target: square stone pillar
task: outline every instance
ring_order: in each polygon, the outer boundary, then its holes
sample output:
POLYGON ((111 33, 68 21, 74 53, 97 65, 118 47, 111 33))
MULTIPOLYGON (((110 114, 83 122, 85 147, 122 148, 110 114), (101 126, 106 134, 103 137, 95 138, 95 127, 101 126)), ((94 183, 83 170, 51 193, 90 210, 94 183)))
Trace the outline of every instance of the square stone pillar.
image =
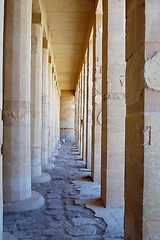
POLYGON ((44 204, 44 200, 41 195, 35 192, 31 192, 31 165, 30 116, 30 106, 31 70, 31 26, 32 0, 23 1, 25 0, 7 0, 5 3, 5 10, 4 33, 5 42, 4 47, 4 99, 3 105, 4 105, 3 115, 4 125, 4 132, 3 137, 4 141, 3 145, 4 161, 4 177, 3 181, 4 189, 4 211, 9 212, 26 211, 40 207, 44 204))
POLYGON ((49 117, 48 104, 48 41, 45 39, 43 39, 43 43, 42 62, 42 144, 41 149, 42 165, 42 169, 45 170, 53 168, 54 165, 52 163, 48 163, 48 145, 49 133, 48 128, 49 124, 48 115, 49 117))
POLYGON ((81 105, 80 98, 81 93, 80 84, 80 80, 79 78, 78 85, 78 130, 77 128, 78 133, 78 137, 77 144, 78 150, 80 153, 80 109, 81 105))
POLYGON ((53 94, 52 99, 53 97, 52 105, 53 103, 52 108, 52 113, 53 119, 52 117, 53 125, 53 151, 54 153, 55 147, 56 143, 55 145, 56 140, 55 131, 56 133, 55 121, 56 117, 55 114, 56 114, 55 110, 56 106, 55 107, 56 103, 56 97, 55 93, 56 89, 55 91, 56 87, 56 81, 55 83, 56 77, 54 73, 53 80, 53 87, 52 85, 53 94))
POLYGON ((81 98, 82 92, 82 80, 81 82, 82 78, 81 80, 81 75, 80 73, 79 84, 79 124, 78 122, 79 130, 78 128, 79 134, 78 149, 80 154, 82 154, 81 149, 81 117, 82 103, 82 96, 81 98))
POLYGON ((87 116, 86 123, 87 121, 86 134, 86 166, 89 170, 91 167, 91 160, 92 142, 92 93, 93 75, 93 41, 92 36, 89 42, 89 45, 87 59, 87 116))
MULTIPOLYGON (((33 24, 32 22, 32 27, 31 48, 31 170, 32 182, 35 183, 40 183, 45 182, 51 180, 50 176, 46 173, 42 173, 41 158, 41 128, 42 120, 41 122, 42 116, 41 117, 42 103, 42 50, 43 30, 41 25, 41 21, 39 24, 33 24)), ((33 18, 33 13, 32 16, 33 18)))
POLYGON ((102 106, 102 92, 101 94, 102 88, 102 14, 96 13, 95 15, 95 19, 93 29, 93 77, 92 108, 92 153, 91 172, 92 180, 98 182, 100 182, 101 178, 101 128, 102 106))
POLYGON ((55 141, 56 144, 56 148, 58 144, 58 123, 59 119, 58 112, 58 96, 57 87, 57 83, 56 81, 55 95, 55 137, 56 143, 55 141))
POLYGON ((125 100, 125 17, 124 19, 125 11, 125 0, 119 1, 107 1, 103 1, 103 52, 102 57, 103 55, 102 93, 103 97, 102 106, 102 157, 101 161, 102 165, 101 170, 102 175, 101 182, 101 199, 106 207, 123 207, 124 203, 124 171, 125 149, 125 117, 126 113, 125 100))
POLYGON ((77 146, 78 140, 78 83, 75 91, 75 125, 74 123, 75 127, 75 143, 77 146))
POLYGON ((3 204, 3 197, 2 176, 2 159, 1 149, 3 142, 3 130, 2 113, 2 107, 3 103, 2 98, 2 92, 3 74, 3 41, 3 37, 4 19, 4 0, 3 0, 1 1, 0 2, 0 239, 3 239, 3 204))
POLYGON ((86 127, 87 123, 86 120, 86 116, 87 100, 87 65, 86 56, 85 59, 83 70, 83 105, 82 103, 83 107, 83 139, 82 154, 82 158, 85 164, 86 162, 86 127))
POLYGON ((52 92, 51 97, 52 97, 51 102, 51 155, 54 151, 54 147, 55 149, 54 142, 54 120, 53 122, 54 117, 54 113, 53 109, 54 105, 54 67, 52 67, 52 77, 51 92, 52 92))
POLYGON ((51 140, 52 142, 51 135, 51 130, 52 114, 52 60, 51 56, 49 56, 48 71, 48 129, 49 127, 48 132, 49 132, 48 141, 48 156, 50 157, 52 153, 52 147, 51 140))
POLYGON ((83 149, 83 69, 80 76, 81 93, 80 100, 81 103, 80 106, 80 153, 82 157, 83 149))
POLYGON ((160 133, 160 48, 160 0, 136 0, 134 1, 127 1, 126 18, 126 59, 127 63, 126 78, 126 102, 127 106, 126 125, 126 141, 125 184, 125 239, 141 239, 145 240, 150 239, 160 239, 160 133))

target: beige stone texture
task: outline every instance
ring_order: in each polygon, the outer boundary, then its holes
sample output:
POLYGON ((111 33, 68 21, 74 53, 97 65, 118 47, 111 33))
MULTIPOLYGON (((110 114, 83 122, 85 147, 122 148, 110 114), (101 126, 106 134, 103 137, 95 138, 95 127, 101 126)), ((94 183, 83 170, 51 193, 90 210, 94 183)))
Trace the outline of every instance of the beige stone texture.
POLYGON ((103 78, 102 93, 103 97, 102 110, 102 165, 101 197, 103 202, 106 207, 122 207, 124 204, 124 171, 125 149, 125 114, 126 116, 125 97, 124 95, 125 91, 125 32, 124 19, 125 1, 105 1, 103 7, 103 23, 104 21, 103 30, 104 34, 103 39, 103 78), (108 21, 105 21, 107 17, 108 21))
POLYGON ((100 14, 96 14, 95 16, 95 20, 93 28, 93 79, 92 106, 92 153, 91 168, 91 172, 92 180, 98 182, 102 181, 101 180, 101 122, 102 102, 102 51, 102 15, 100 14))
POLYGON ((57 89, 57 81, 56 83, 56 89, 55 96, 56 94, 55 105, 55 142, 56 146, 58 145, 60 138, 59 134, 60 126, 59 122, 60 120, 60 100, 57 89))
POLYGON ((79 129, 78 123, 79 125, 79 85, 78 83, 75 91, 75 119, 74 123, 75 133, 75 143, 77 147, 78 145, 79 133, 78 129, 79 129))
POLYGON ((31 56, 31 169, 32 177, 40 176, 42 171, 41 168, 41 128, 42 120, 41 122, 42 117, 41 114, 42 104, 41 99, 42 101, 42 45, 43 33, 42 26, 39 24, 33 24, 32 22, 32 29, 31 56))
POLYGON ((79 118, 78 125, 78 132, 79 136, 78 143, 78 149, 81 155, 81 90, 82 92, 81 87, 81 77, 79 80, 79 100, 78 98, 79 107, 78 112, 79 110, 78 117, 79 118))
POLYGON ((48 156, 50 157, 52 153, 52 145, 51 140, 52 142, 51 131, 52 115, 52 61, 50 56, 49 55, 48 71, 48 124, 49 122, 48 127, 49 136, 48 139, 48 156))
POLYGON ((82 145, 83 141, 83 103, 82 105, 83 99, 83 76, 81 71, 80 76, 80 108, 79 113, 80 111, 79 118, 79 122, 80 120, 79 127, 79 136, 80 134, 79 143, 79 151, 82 157, 82 153, 83 149, 82 150, 83 143, 82 145))
POLYGON ((87 124, 86 129, 86 167, 89 169, 91 169, 91 159, 92 141, 91 143, 92 137, 92 93, 93 75, 93 41, 92 36, 89 42, 89 45, 87 59, 87 111, 86 109, 87 113, 86 120, 87 124))
POLYGON ((54 107, 53 102, 54 104, 54 69, 52 66, 52 77, 51 90, 52 94, 51 95, 51 111, 50 109, 51 113, 51 155, 54 151, 54 147, 55 149, 54 142, 54 122, 53 124, 54 116, 54 110, 53 112, 54 107))
POLYGON ((48 164, 48 141, 49 135, 48 128, 49 124, 48 117, 48 81, 48 50, 47 48, 43 48, 42 67, 42 139, 41 154, 42 164, 48 164))
POLYGON ((75 143, 77 147, 79 152, 80 152, 80 128, 81 124, 80 113, 81 103, 80 105, 81 97, 80 81, 80 78, 78 81, 77 87, 75 93, 75 143))
POLYGON ((87 121, 86 123, 87 119, 86 117, 87 113, 86 111, 87 109, 87 56, 86 54, 85 59, 83 71, 83 104, 82 102, 83 110, 83 137, 82 150, 83 148, 82 155, 83 160, 86 164, 86 129, 87 121))
POLYGON ((2 96, 2 92, 3 74, 2 75, 3 67, 3 34, 4 16, 4 0, 2 0, 0 3, 0 239, 2 239, 3 231, 3 188, 2 177, 3 179, 2 172, 3 172, 2 165, 2 159, 3 161, 1 150, 2 145, 3 141, 3 130, 2 113, 2 103, 3 105, 2 96))
POLYGON ((25 1, 19 0, 14 1, 10 0, 5 2, 5 22, 4 29, 5 27, 4 61, 4 108, 3 112, 4 126, 4 142, 3 146, 4 160, 4 179, 3 183, 4 187, 4 202, 10 202, 24 200, 31 197, 31 171, 30 136, 30 90, 31 46, 31 17, 32 1, 30 0, 25 1))
POLYGON ((88 29, 89 19, 90 21, 90 15, 94 1, 90 0, 80 0, 82 1, 77 0, 71 1, 73 0, 68 0, 66 5, 66 0, 56 1, 58 0, 45 0, 45 6, 47 14, 47 22, 50 28, 51 37, 54 38, 53 45, 54 50, 55 62, 57 72, 57 76, 59 80, 59 85, 62 90, 75 90, 77 77, 77 73, 78 73, 83 55, 84 50, 84 46, 88 29))
POLYGON ((55 90, 56 86, 55 83, 56 85, 55 81, 55 77, 53 73, 52 91, 53 91, 52 94, 53 92, 52 100, 53 98, 52 105, 52 126, 53 140, 52 150, 54 153, 55 147, 55 129, 56 131, 55 126, 55 90))
POLYGON ((160 47, 159 34, 159 24, 156 24, 160 21, 159 12, 159 1, 144 0, 142 1, 135 1, 127 4, 127 47, 128 51, 127 60, 126 84, 127 104, 126 131, 126 155, 125 178, 125 239, 156 239, 160 238, 160 234, 159 230, 160 226, 160 220, 159 210, 160 206, 159 195, 159 183, 160 179, 158 171, 159 167, 159 121, 160 110, 159 107, 159 97, 160 99, 158 74, 159 70, 159 51, 160 47), (134 27, 131 32, 131 21, 134 22, 134 27), (129 54, 129 49, 131 53, 132 48, 132 55, 129 54), (135 43, 134 48, 133 47, 133 42, 135 43), (131 89, 133 90, 131 95, 131 89))
POLYGON ((60 115, 60 129, 61 139, 65 139, 67 141, 74 142, 75 130, 74 132, 75 114, 75 92, 73 91, 61 91, 60 109, 61 110, 60 115))

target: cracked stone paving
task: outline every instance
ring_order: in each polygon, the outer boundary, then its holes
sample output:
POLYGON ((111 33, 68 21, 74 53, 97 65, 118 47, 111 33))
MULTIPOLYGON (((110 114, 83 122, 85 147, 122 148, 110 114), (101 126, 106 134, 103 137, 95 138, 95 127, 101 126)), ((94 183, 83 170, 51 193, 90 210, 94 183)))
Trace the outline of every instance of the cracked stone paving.
MULTIPOLYGON (((75 239, 88 240, 97 240, 102 239, 107 240, 114 240, 123 239, 123 209, 105 209, 102 205, 99 197, 100 195, 100 185, 91 181, 90 174, 90 170, 86 170, 84 163, 74 145, 70 143, 66 143, 61 145, 58 156, 56 157, 54 162, 55 168, 47 172, 51 175, 52 180, 50 182, 41 184, 33 184, 32 189, 41 193, 45 199, 45 206, 40 209, 32 211, 19 213, 4 213, 4 231, 10 233, 19 240, 69 240, 75 239)), ((49 160, 54 160, 53 158, 49 160)))

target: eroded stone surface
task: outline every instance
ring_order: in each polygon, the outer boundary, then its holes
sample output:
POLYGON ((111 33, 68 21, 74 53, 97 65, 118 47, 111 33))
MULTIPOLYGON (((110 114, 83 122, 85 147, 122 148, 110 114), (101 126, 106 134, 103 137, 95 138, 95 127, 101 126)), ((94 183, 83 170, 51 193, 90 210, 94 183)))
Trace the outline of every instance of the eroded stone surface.
POLYGON ((79 161, 79 155, 72 155, 72 144, 64 143, 61 148, 55 164, 55 169, 49 170, 48 172, 51 176, 52 180, 53 181, 41 184, 33 184, 32 189, 40 192, 46 200, 46 206, 38 210, 28 212, 11 214, 10 213, 4 214, 4 231, 10 233, 19 240, 48 240, 55 239, 68 240, 77 239, 86 240, 103 239, 106 229, 106 225, 102 219, 94 216, 94 212, 91 210, 86 208, 84 204, 75 205, 75 200, 80 198, 80 192, 77 185, 71 181, 81 179, 88 182, 88 172, 78 170, 84 169, 83 161, 79 161))

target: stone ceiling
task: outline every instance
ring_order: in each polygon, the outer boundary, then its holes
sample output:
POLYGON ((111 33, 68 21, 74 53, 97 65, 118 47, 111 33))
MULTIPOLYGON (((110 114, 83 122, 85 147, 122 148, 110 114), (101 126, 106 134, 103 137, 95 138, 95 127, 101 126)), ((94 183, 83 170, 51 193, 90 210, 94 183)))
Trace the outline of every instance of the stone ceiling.
POLYGON ((89 25, 91 14, 92 5, 94 1, 92 0, 44 0, 47 14, 47 18, 52 38, 54 54, 56 68, 58 79, 59 85, 61 90, 75 90, 76 82, 78 77, 80 66, 83 56, 89 25))

